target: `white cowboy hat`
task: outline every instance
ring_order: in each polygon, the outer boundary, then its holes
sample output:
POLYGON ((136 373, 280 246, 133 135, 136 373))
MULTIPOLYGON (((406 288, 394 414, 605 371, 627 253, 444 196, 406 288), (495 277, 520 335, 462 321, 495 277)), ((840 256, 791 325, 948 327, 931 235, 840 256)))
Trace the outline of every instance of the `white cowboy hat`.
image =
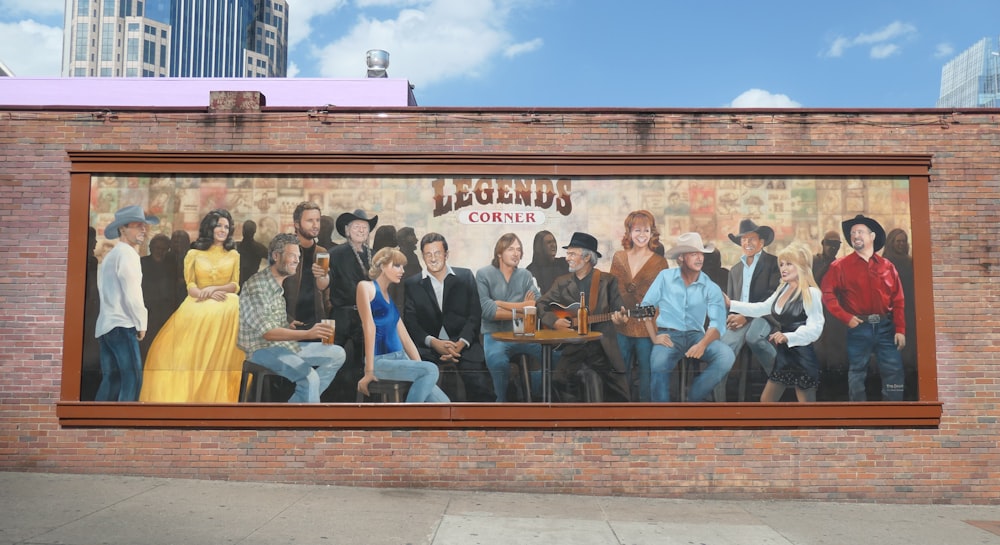
POLYGON ((678 237, 676 245, 665 253, 666 259, 674 259, 683 254, 696 252, 705 253, 710 253, 715 250, 715 246, 711 243, 704 245, 700 234, 696 232, 683 233, 678 237))

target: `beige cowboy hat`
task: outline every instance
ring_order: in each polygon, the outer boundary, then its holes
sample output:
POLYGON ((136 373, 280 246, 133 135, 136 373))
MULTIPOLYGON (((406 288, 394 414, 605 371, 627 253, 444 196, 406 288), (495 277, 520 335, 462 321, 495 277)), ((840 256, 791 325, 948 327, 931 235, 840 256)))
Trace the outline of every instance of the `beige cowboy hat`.
POLYGON ((676 245, 664 253, 667 259, 674 259, 683 254, 696 252, 705 253, 712 253, 715 249, 715 245, 711 243, 704 245, 700 234, 696 232, 683 233, 678 237, 676 245))

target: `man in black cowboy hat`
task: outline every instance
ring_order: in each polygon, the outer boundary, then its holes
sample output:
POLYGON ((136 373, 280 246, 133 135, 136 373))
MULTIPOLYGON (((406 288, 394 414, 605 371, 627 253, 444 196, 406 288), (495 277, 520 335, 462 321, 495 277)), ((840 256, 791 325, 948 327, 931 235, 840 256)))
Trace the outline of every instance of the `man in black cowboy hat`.
MULTIPOLYGON (((780 273, 776 257, 763 250, 774 241, 774 230, 768 226, 759 226, 750 219, 743 219, 739 225, 739 234, 728 234, 731 241, 741 247, 743 254, 738 262, 730 268, 727 290, 727 295, 731 300, 754 303, 764 301, 775 291, 780 281, 780 273)), ((762 352, 760 347, 765 344, 770 333, 770 325, 765 318, 749 318, 736 313, 730 313, 727 318, 725 331, 721 340, 731 348, 734 354, 739 354, 744 345, 748 346, 759 362, 773 361, 773 357, 761 357, 762 352)), ((716 389, 716 401, 725 401, 725 389, 726 383, 724 379, 716 389)), ((772 369, 764 367, 765 374, 770 375, 772 369)))
POLYGON ((356 304, 358 282, 369 280, 368 274, 372 253, 368 243, 370 234, 377 224, 378 216, 369 217, 365 210, 357 209, 338 216, 335 222, 335 230, 348 241, 330 250, 331 283, 330 294, 332 309, 330 314, 336 323, 335 343, 344 347, 347 354, 346 363, 331 387, 333 401, 350 401, 355 399, 357 382, 363 375, 363 353, 364 339, 356 304))
POLYGON ((850 401, 863 401, 867 399, 865 387, 869 358, 874 351, 877 356, 882 383, 882 400, 899 401, 903 399, 904 373, 900 351, 905 347, 905 329, 904 296, 898 273, 891 262, 876 253, 885 245, 886 233, 876 220, 860 215, 842 222, 843 235, 851 244, 854 252, 834 261, 830 266, 822 282, 823 306, 836 318, 847 325, 846 347, 849 365, 848 380, 850 401))
POLYGON ((583 398, 579 388, 580 382, 588 380, 588 374, 596 374, 603 384, 603 388, 595 392, 591 391, 590 401, 629 401, 629 391, 625 381, 625 366, 617 342, 617 334, 614 324, 624 324, 628 319, 621 299, 616 278, 595 268, 597 261, 601 256, 596 238, 586 233, 576 232, 565 248, 570 273, 556 278, 548 292, 544 294, 538 302, 539 319, 544 326, 554 329, 570 329, 576 326, 571 319, 559 317, 553 310, 553 303, 565 307, 579 301, 582 293, 591 316, 611 313, 609 321, 593 322, 592 329, 603 334, 600 340, 582 344, 572 344, 563 349, 553 372, 553 384, 563 401, 574 401, 583 398))

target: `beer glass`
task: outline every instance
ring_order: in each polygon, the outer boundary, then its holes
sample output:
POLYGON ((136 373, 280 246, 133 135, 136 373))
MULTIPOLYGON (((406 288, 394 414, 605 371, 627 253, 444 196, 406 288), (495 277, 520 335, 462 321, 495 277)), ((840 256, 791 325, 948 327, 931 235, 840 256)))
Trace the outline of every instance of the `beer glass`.
POLYGON ((512 318, 513 334, 516 336, 524 335, 524 316, 522 313, 519 317, 517 309, 512 309, 512 318))
POLYGON ((321 321, 324 325, 328 325, 330 328, 334 330, 329 336, 322 339, 322 343, 328 345, 334 344, 335 332, 335 320, 331 319, 322 319, 321 321))
POLYGON ((328 273, 330 265, 330 257, 329 253, 323 252, 316 254, 316 263, 323 268, 324 273, 328 273))
POLYGON ((535 306, 526 306, 524 309, 524 319, 523 332, 525 336, 534 336, 537 326, 537 310, 535 306))

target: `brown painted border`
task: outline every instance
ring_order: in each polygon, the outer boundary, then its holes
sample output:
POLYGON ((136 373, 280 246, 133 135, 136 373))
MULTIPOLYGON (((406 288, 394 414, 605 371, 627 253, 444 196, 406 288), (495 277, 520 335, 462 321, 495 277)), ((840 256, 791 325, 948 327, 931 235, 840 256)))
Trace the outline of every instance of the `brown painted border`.
POLYGON ((224 405, 109 403, 79 402, 79 387, 81 370, 86 236, 89 219, 91 174, 229 174, 280 175, 339 174, 366 175, 497 175, 572 176, 814 176, 818 177, 909 176, 912 238, 930 241, 929 184, 930 155, 789 155, 737 154, 613 155, 431 154, 124 153, 69 152, 72 163, 70 180, 69 245, 62 390, 56 411, 61 425, 74 427, 281 428, 815 428, 826 427, 933 427, 939 425, 943 407, 938 400, 933 317, 933 294, 930 245, 913 245, 918 323, 919 402, 874 403, 819 403, 804 405, 744 403, 600 404, 529 404, 366 405, 344 404, 314 405, 264 404, 224 405))

